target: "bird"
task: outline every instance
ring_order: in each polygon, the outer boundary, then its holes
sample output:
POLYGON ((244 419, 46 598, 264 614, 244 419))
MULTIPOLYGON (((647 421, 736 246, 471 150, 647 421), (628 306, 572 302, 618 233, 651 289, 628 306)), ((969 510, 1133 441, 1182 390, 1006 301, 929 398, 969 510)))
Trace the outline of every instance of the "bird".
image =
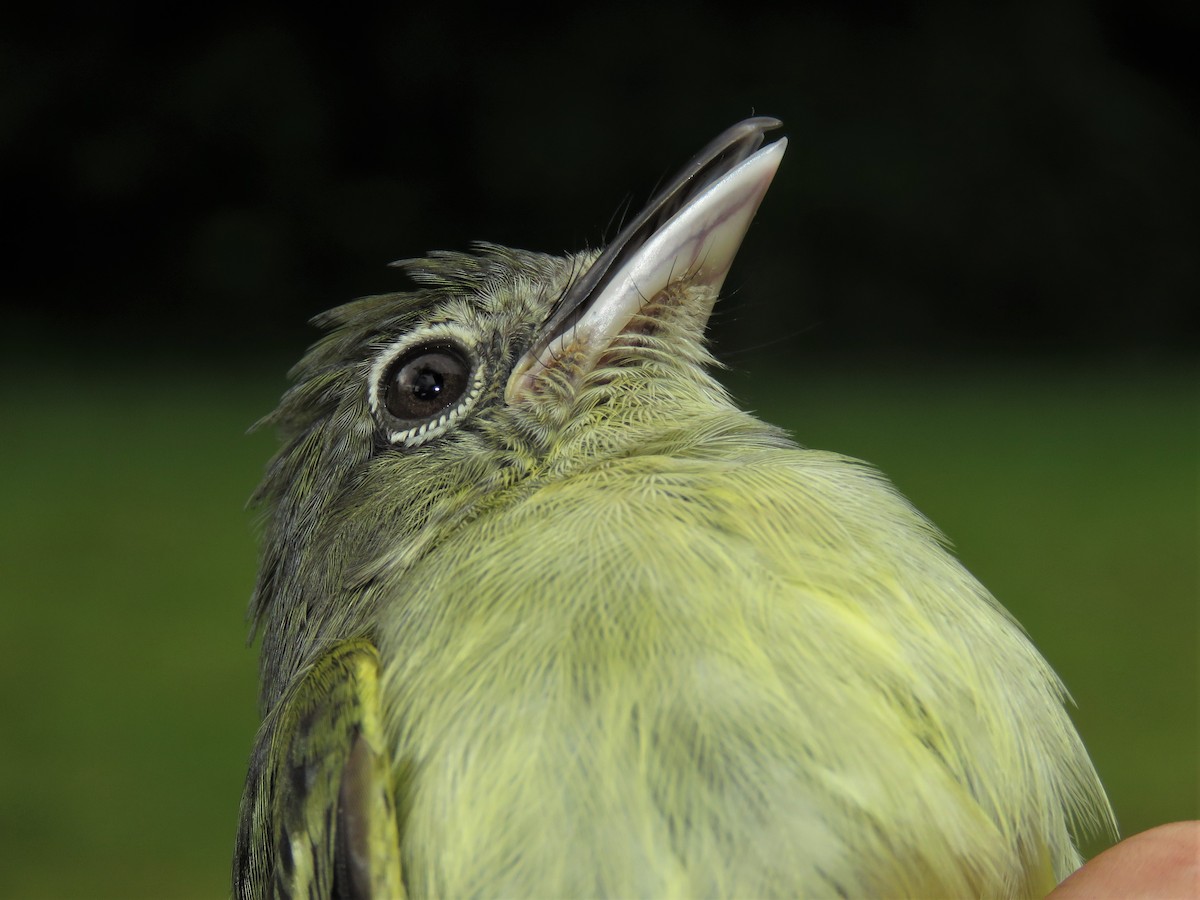
POLYGON ((788 139, 766 140, 781 122, 758 116, 733 125, 704 147, 604 248, 553 256, 484 243, 398 262, 416 288, 358 299, 315 318, 324 333, 296 366, 278 408, 264 420, 282 440, 253 499, 264 513, 261 560, 249 615, 260 646, 261 717, 242 797, 233 870, 236 897, 1041 897, 1081 864, 1079 835, 1116 827, 1102 785, 1067 711, 1066 689, 1018 623, 955 557, 941 533, 870 464, 808 446, 739 407, 717 379, 705 327, 735 255, 781 163, 788 139))

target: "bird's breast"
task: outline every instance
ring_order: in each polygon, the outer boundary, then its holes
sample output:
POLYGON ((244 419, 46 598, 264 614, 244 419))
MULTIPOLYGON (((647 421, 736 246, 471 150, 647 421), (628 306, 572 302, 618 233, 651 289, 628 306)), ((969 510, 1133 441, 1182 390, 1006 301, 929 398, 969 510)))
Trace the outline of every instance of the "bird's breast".
POLYGON ((988 606, 911 510, 891 492, 834 456, 779 451, 731 460, 632 460, 552 484, 464 528, 386 592, 380 639, 406 874, 414 893, 653 895, 851 893, 908 885, 918 892, 974 892, 997 855, 997 826, 966 788, 960 760, 994 757, 970 715, 981 678, 970 641, 938 615, 976 616, 988 606), (974 871, 932 875, 940 858, 985 860, 974 871), (933 650, 942 679, 925 679, 921 665, 933 650))

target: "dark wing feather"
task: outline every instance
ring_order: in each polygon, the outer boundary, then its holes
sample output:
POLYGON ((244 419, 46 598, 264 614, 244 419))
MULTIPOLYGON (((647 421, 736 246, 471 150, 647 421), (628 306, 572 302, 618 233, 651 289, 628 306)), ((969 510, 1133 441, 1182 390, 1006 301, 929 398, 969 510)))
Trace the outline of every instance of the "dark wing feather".
POLYGON ((396 816, 378 700, 378 657, 375 648, 365 640, 338 644, 312 666, 269 715, 259 733, 243 797, 233 876, 233 895, 242 899, 291 898, 310 900, 355 900, 403 897, 396 816))

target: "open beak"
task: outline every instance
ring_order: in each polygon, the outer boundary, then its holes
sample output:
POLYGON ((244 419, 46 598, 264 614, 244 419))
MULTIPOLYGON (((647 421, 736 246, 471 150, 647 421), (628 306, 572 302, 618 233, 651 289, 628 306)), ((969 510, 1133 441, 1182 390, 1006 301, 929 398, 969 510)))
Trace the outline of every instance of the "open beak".
POLYGON ((506 388, 506 400, 511 403, 538 392, 538 385, 546 372, 568 361, 575 371, 587 372, 644 305, 678 280, 710 288, 706 295, 715 299, 755 213, 776 172, 787 144, 786 138, 761 148, 765 132, 783 124, 776 119, 760 117, 746 120, 725 131, 695 156, 675 179, 659 192, 561 297, 542 326, 540 337, 514 368, 506 388))

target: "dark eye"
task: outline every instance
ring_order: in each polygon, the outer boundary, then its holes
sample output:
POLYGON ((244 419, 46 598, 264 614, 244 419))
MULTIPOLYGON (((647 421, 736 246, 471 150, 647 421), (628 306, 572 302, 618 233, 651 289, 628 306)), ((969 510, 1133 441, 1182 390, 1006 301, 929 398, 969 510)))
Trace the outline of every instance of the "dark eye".
POLYGON ((459 401, 466 393, 470 385, 471 365, 465 354, 453 345, 421 345, 403 353, 389 368, 382 385, 384 406, 391 415, 405 422, 414 422, 435 417, 459 401))

